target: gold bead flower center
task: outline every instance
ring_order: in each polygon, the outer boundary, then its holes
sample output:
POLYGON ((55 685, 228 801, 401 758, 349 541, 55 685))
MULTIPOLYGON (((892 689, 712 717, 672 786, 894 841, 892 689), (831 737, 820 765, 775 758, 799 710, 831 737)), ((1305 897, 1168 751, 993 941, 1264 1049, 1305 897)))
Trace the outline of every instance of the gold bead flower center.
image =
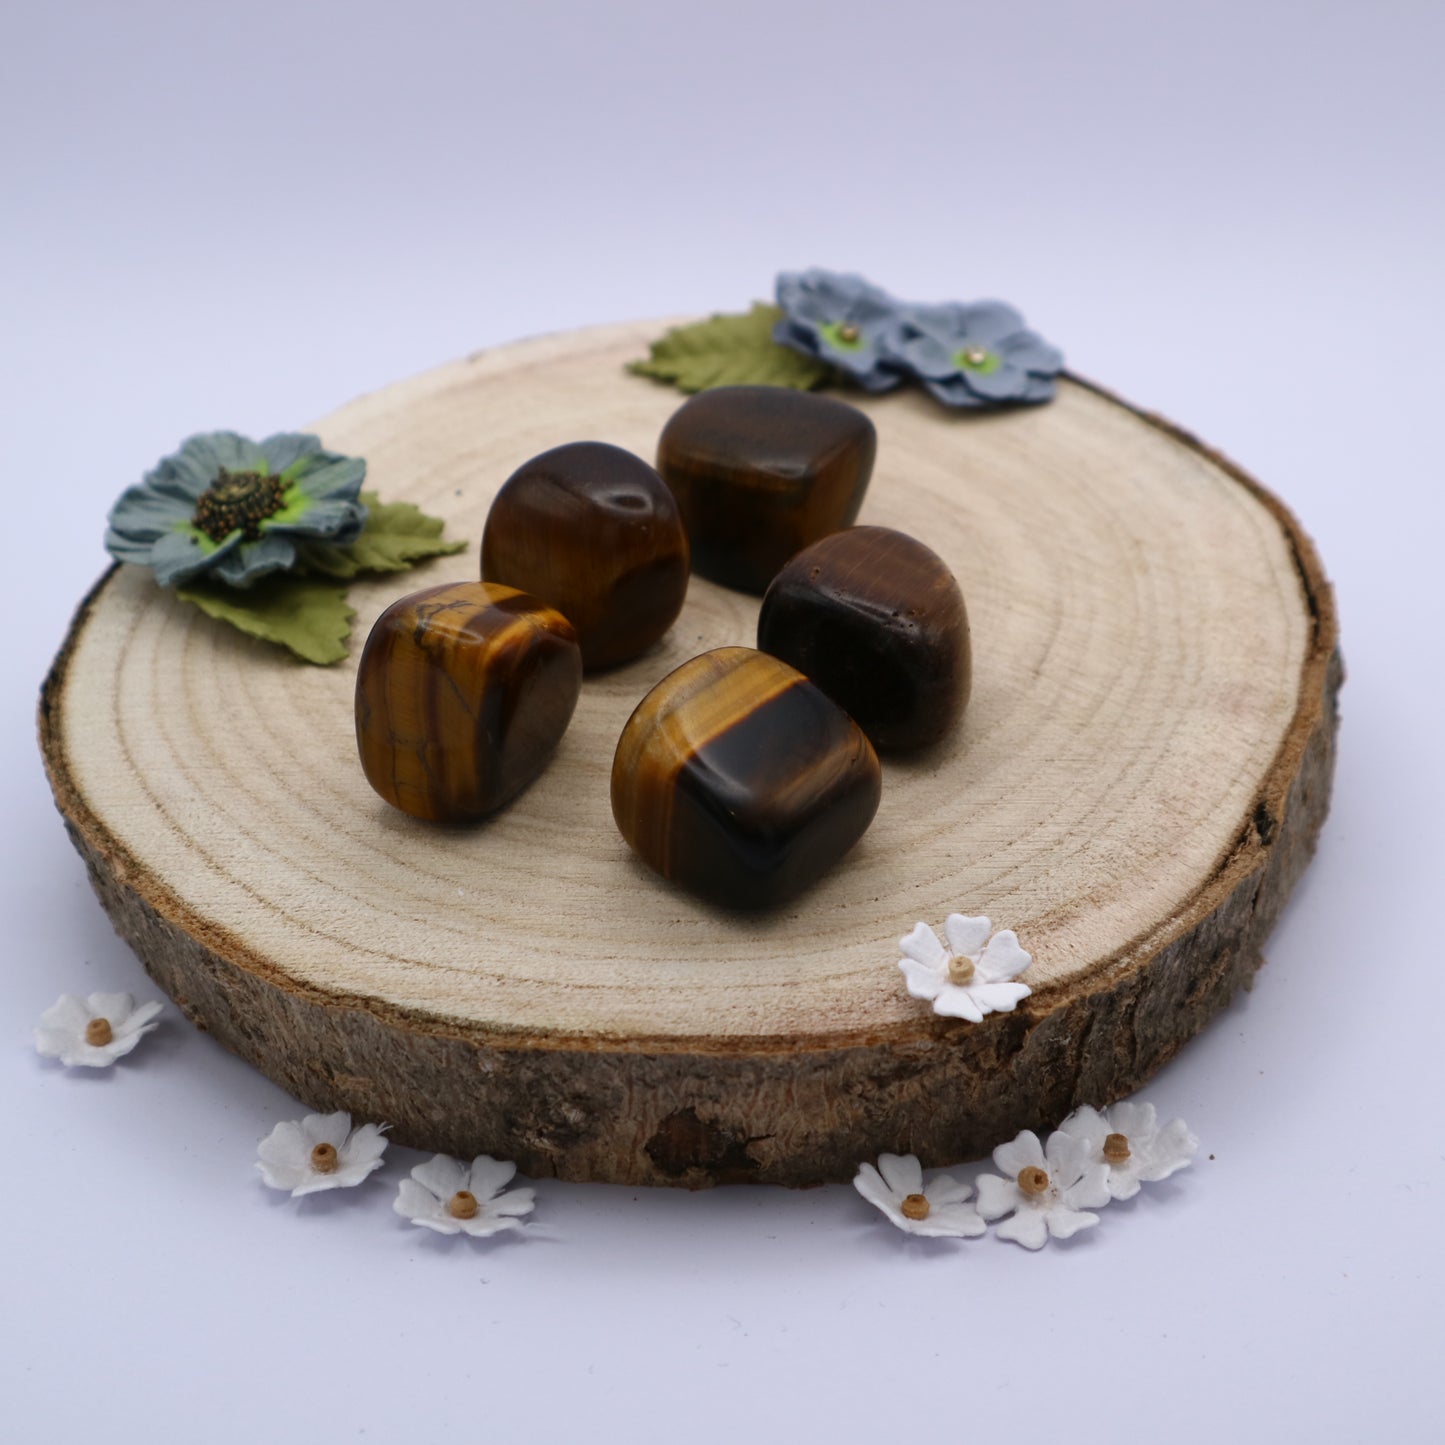
POLYGON ((964 956, 951 956, 948 963, 948 974, 949 982, 956 985, 965 985, 973 981, 976 972, 974 962, 971 958, 964 956))
POLYGON ((838 329, 838 336, 843 342, 851 344, 859 340, 861 334, 857 324, 846 322, 840 325, 838 329))
POLYGON ((339 1162, 338 1154, 335 1146, 329 1143, 318 1143, 311 1149, 310 1160, 312 1168, 317 1172, 323 1174, 333 1173, 337 1170, 339 1162))
POLYGON ((218 544, 236 530, 241 530, 245 539, 253 541, 261 537, 261 523, 284 508, 286 485, 279 477, 252 471, 234 473, 222 468, 217 478, 198 499, 192 518, 193 525, 218 544))
POLYGON ((1046 1171, 1036 1166, 1029 1166, 1021 1170, 1017 1179, 1018 1188, 1026 1197, 1037 1197, 1045 1193, 1050 1185, 1050 1178, 1046 1171))
POLYGON ((459 1190, 449 1199, 447 1207, 448 1213, 455 1218, 464 1220, 473 1218, 479 1213, 479 1204, 474 1194, 467 1190, 459 1190))
POLYGON ((114 1035, 112 1026, 107 1019, 100 1017, 90 1019, 85 1030, 85 1042, 94 1047, 104 1047, 113 1041, 114 1035))
POLYGON ((905 1218, 915 1221, 921 1221, 929 1216, 931 1209, 930 1203, 924 1194, 912 1193, 905 1197, 900 1206, 900 1210, 905 1218))
POLYGON ((1120 1133, 1110 1133, 1106 1138, 1103 1145, 1103 1157, 1112 1164, 1123 1163, 1129 1159, 1131 1153, 1127 1136, 1120 1133))

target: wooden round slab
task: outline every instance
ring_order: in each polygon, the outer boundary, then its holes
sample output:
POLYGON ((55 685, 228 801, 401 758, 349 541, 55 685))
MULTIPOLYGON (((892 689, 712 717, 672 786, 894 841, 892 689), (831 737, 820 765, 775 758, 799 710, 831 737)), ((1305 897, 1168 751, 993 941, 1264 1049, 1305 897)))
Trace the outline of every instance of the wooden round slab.
POLYGON ((841 1179, 882 1150, 916 1152, 928 1166, 978 1156, 1022 1127, 1049 1127, 1081 1101, 1103 1104, 1138 1087, 1254 973, 1261 944, 1311 851, 1329 800, 1339 666, 1332 596, 1309 541, 1275 498, 1183 434, 1076 380, 1051 405, 983 417, 949 414, 916 389, 858 402, 877 423, 879 460, 860 520, 916 534, 952 566, 967 599, 974 645, 974 695, 958 737, 923 759, 885 762, 883 802, 872 829, 838 869, 795 903, 763 918, 721 915, 672 889, 631 858, 609 815, 609 766, 623 722, 655 680, 701 649, 753 641, 758 601, 695 578, 674 631, 645 659, 590 680, 551 768, 507 812, 473 829, 429 827, 388 808, 362 778, 353 733, 354 660, 376 615, 400 594, 450 578, 472 578, 490 497, 520 461, 569 439, 603 439, 650 457, 679 393, 623 371, 663 328, 651 322, 546 338, 487 352, 351 403, 316 426, 328 447, 368 458, 370 487, 443 517, 470 552, 352 587, 358 614, 350 662, 307 667, 180 604, 134 567, 111 570, 82 605, 42 696, 42 748, 59 805, 115 925, 186 1014, 310 1106, 390 1123, 397 1141, 429 1149, 514 1158, 528 1175, 686 1186, 752 1180, 794 1185, 841 1179), (940 1018, 904 991, 897 940, 920 919, 937 928, 951 911, 986 915, 1034 954, 1031 999, 978 1025, 940 1018))

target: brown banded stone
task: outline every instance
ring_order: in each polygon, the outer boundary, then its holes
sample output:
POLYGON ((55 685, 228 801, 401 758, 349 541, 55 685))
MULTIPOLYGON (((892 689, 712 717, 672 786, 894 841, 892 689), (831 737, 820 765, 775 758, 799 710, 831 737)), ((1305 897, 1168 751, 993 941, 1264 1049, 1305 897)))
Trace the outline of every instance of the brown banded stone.
POLYGON ((358 666, 355 711, 358 747, 365 776, 382 798, 414 817, 441 822, 473 821, 497 810, 523 790, 544 768, 569 724, 581 687, 582 663, 574 629, 561 613, 515 588, 486 583, 459 582, 424 589, 394 602, 374 624, 358 666))
POLYGON ((861 411, 834 399, 772 386, 718 387, 690 398, 668 421, 659 440, 658 470, 678 500, 691 544, 693 570, 730 587, 761 594, 784 563, 804 546, 855 521, 877 455, 874 425, 861 411))
POLYGON ((742 647, 725 647, 695 657, 668 675, 644 698, 624 728, 614 758, 611 787, 614 816, 625 840, 658 873, 715 904, 753 910, 784 902, 816 881, 856 843, 873 819, 881 794, 881 771, 873 748, 855 723, 799 672, 774 657, 742 647))
POLYGON ((586 669, 618 665, 643 653, 665 634, 682 608, 689 577, 689 544, 677 502, 656 471, 632 452, 601 442, 577 442, 553 448, 519 467, 502 487, 490 508, 482 544, 482 578, 530 593, 558 609, 575 626, 586 669))
POLYGON ((778 573, 764 598, 758 621, 758 646, 802 671, 860 725, 878 750, 904 751, 936 743, 956 726, 967 703, 971 684, 971 646, 965 602, 953 574, 938 555, 916 539, 887 527, 861 526, 834 533, 800 552, 778 573))

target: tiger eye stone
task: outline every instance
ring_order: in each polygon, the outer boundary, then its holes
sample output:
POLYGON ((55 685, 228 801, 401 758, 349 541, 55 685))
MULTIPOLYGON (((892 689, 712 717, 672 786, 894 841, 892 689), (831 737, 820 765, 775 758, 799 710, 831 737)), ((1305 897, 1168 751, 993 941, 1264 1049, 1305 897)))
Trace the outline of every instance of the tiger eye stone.
POLYGON ((534 597, 503 585, 463 582, 435 586, 404 597, 387 608, 372 629, 359 664, 354 705, 361 765, 370 784, 385 800, 410 815, 431 821, 456 822, 485 818, 516 796, 542 771, 567 728, 581 688, 582 661, 574 630, 566 618, 534 597))
POLYGON ((664 678, 642 701, 623 730, 614 759, 611 788, 614 817, 625 840, 656 872, 711 902, 739 910, 779 905, 816 881, 854 845, 870 824, 880 800, 881 774, 876 754, 858 726, 799 672, 778 659, 746 648, 726 647, 697 656, 664 678))
POLYGON ((677 502, 656 471, 643 460, 622 448, 598 442, 577 442, 553 448, 522 465, 504 484, 490 508, 482 544, 482 578, 518 588, 556 607, 576 628, 585 668, 594 669, 625 662, 647 650, 667 632, 682 608, 689 577, 689 545, 677 502))
POLYGON ((863 501, 876 454, 876 433, 869 418, 841 401, 783 388, 741 386, 718 388, 695 395, 672 416, 659 439, 658 470, 676 496, 691 543, 693 570, 721 584, 761 594, 784 563, 801 548, 853 522, 863 501))
POLYGON ((758 621, 758 646, 803 672, 857 722, 878 750, 910 750, 936 743, 956 726, 967 702, 971 680, 971 647, 965 604, 957 582, 943 560, 922 542, 892 529, 864 525, 832 534, 800 552, 777 574, 764 599, 758 621))

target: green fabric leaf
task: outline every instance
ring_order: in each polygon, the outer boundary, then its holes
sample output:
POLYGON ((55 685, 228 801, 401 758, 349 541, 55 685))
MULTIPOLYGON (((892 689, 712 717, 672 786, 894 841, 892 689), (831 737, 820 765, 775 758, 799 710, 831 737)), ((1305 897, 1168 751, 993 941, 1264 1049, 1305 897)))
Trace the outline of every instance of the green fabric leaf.
POLYGON ((650 345, 650 358, 629 363, 629 371, 677 385, 682 391, 691 393, 726 385, 770 385, 808 391, 826 385, 833 375, 828 365, 772 340, 773 327, 783 314, 779 307, 757 302, 747 314, 716 315, 701 323, 675 328, 650 345))
POLYGON ((367 523, 357 540, 344 546, 315 541, 296 540, 299 570, 347 580, 365 572, 386 573, 403 571, 429 557, 454 554, 467 549, 465 540, 444 540, 441 535, 445 525, 444 520, 428 516, 410 503, 382 503, 375 493, 361 493, 361 500, 368 509, 367 523))
POLYGON ((285 647, 302 660, 319 665, 329 665, 346 658, 354 610, 346 604, 346 587, 290 573, 272 574, 243 590, 199 578, 176 588, 176 596, 249 635, 285 647))

